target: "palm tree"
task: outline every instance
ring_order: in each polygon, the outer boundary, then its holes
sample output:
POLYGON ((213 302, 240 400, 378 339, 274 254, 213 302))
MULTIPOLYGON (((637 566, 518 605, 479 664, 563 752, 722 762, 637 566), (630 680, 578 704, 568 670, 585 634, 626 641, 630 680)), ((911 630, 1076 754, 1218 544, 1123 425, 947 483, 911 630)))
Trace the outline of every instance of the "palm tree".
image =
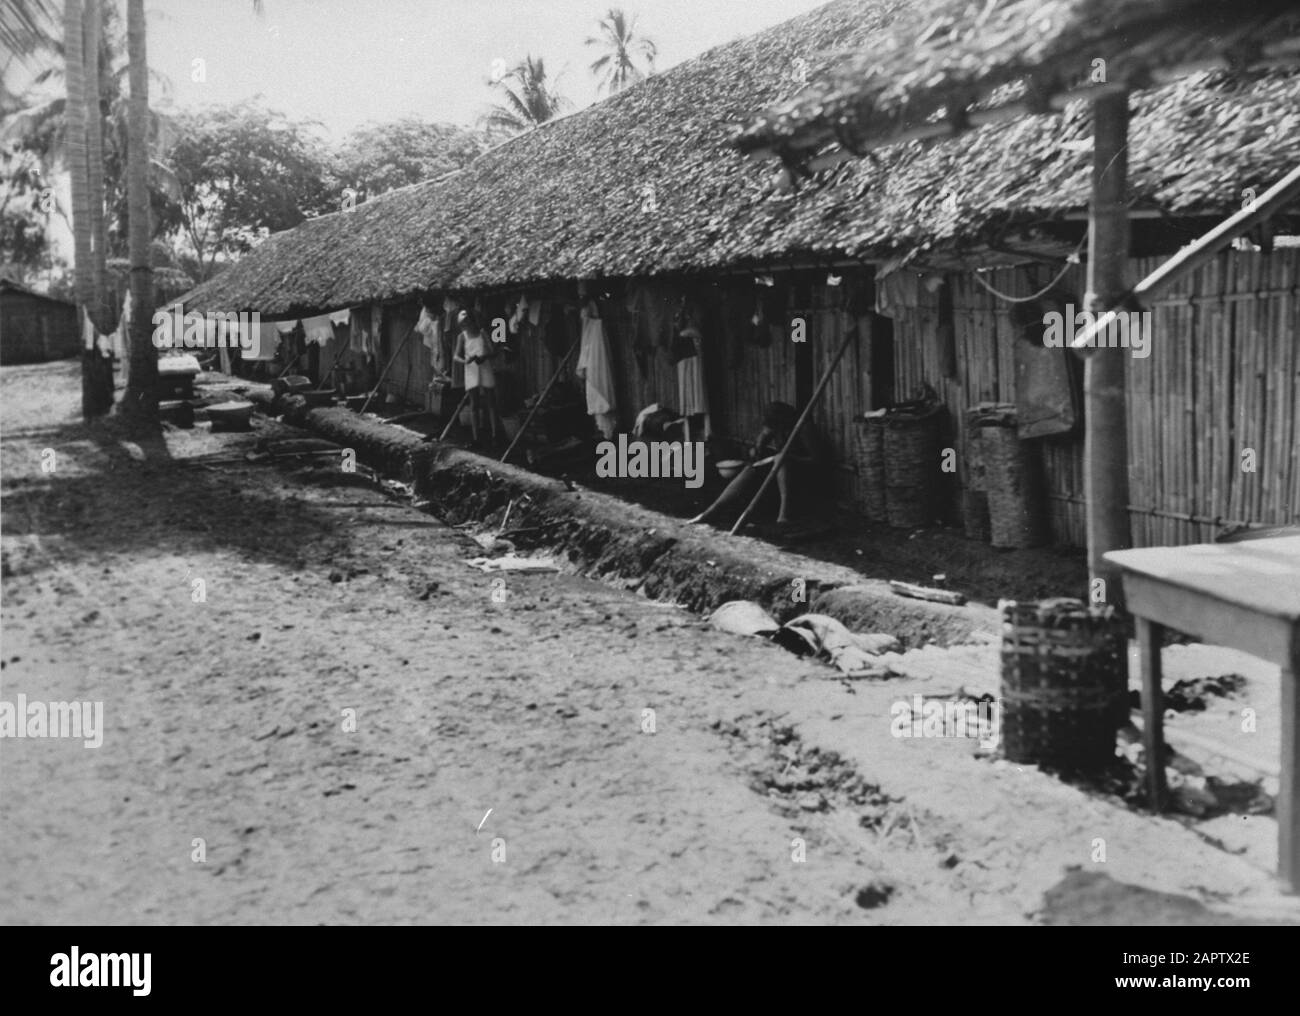
POLYGON ((561 95, 547 76, 543 58, 527 55, 495 84, 505 98, 503 102, 493 106, 481 120, 485 127, 517 134, 551 120, 573 104, 561 95))
POLYGON ((591 72, 600 78, 600 89, 609 94, 617 93, 629 85, 644 79, 649 74, 653 74, 657 48, 653 41, 637 33, 637 16, 628 17, 621 8, 610 8, 605 17, 598 22, 599 35, 585 39, 585 45, 603 47, 605 52, 590 65, 591 72), (636 57, 644 58, 646 65, 644 72, 636 63, 636 57))
POLYGON ((124 414, 138 422, 150 423, 157 420, 157 355, 151 341, 154 296, 151 255, 150 196, 149 188, 151 161, 148 140, 150 122, 145 14, 142 0, 127 0, 130 94, 128 116, 128 216, 131 307, 128 387, 121 407, 124 414))
MULTIPOLYGON (((67 96, 65 110, 65 138, 66 158, 71 183, 75 289, 77 302, 98 332, 109 332, 111 315, 105 285, 106 234, 104 228, 104 205, 98 77, 100 16, 98 0, 91 0, 89 12, 80 0, 64 0, 64 47, 67 96), (87 79, 96 85, 88 95, 87 79)), ((83 416, 89 418, 107 413, 112 407, 113 396, 111 364, 95 349, 83 350, 83 416)))

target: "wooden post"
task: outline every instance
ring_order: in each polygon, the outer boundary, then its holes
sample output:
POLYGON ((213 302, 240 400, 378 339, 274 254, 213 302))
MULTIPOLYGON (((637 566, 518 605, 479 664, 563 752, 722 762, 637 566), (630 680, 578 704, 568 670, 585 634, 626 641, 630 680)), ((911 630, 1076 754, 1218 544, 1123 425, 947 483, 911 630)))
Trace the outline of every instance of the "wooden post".
POLYGON ((826 369, 783 446, 776 456, 768 473, 749 504, 730 530, 729 535, 735 535, 756 508, 767 489, 775 479, 805 422, 809 419, 815 407, 849 345, 857 337, 857 326, 855 321, 846 328, 844 339, 834 357, 826 369))
MULTIPOLYGON (((1127 348, 1103 348, 1100 344, 1087 357, 1085 365, 1085 448, 1084 477, 1087 508, 1087 552, 1090 578, 1104 580, 1105 603, 1123 608, 1122 586, 1119 569, 1103 559, 1104 553, 1129 548, 1127 419, 1125 385, 1127 348)), ((1094 104, 1094 142, 1087 281, 1087 308, 1096 314, 1112 308, 1127 290, 1124 279, 1129 257, 1130 237, 1126 200, 1129 107, 1127 92, 1099 97, 1094 104)))

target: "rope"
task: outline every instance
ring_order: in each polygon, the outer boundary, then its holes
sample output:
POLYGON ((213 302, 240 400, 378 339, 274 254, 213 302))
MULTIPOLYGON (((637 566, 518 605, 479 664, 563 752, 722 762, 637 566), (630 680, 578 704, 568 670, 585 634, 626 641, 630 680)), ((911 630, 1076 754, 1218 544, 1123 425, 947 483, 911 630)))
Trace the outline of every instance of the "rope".
MULTIPOLYGON (((973 277, 982 287, 997 298, 1006 302, 1016 304, 1027 303, 1037 300, 1052 290, 1068 272, 1075 262, 1068 258, 1066 264, 1058 275, 1042 289, 1028 297, 1016 297, 1001 292, 985 281, 978 273, 974 273, 973 277)), ((1086 240, 1086 234, 1076 247, 1072 259, 1080 253, 1086 240)))

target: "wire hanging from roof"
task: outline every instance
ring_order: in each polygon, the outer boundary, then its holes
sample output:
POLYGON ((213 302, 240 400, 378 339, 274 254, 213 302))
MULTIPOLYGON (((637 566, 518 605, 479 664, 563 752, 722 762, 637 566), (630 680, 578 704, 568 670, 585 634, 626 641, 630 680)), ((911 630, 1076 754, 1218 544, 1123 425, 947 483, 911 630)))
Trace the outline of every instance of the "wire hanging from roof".
POLYGON ((1086 234, 1076 247, 1074 252, 1067 260, 1064 267, 1047 285, 1037 292, 1025 297, 1017 297, 1003 293, 982 278, 979 273, 973 273, 974 279, 990 293, 1002 301, 1015 304, 1028 303, 1039 299, 1051 291, 1068 272, 1073 264, 1077 263, 1077 257, 1086 242, 1086 234))

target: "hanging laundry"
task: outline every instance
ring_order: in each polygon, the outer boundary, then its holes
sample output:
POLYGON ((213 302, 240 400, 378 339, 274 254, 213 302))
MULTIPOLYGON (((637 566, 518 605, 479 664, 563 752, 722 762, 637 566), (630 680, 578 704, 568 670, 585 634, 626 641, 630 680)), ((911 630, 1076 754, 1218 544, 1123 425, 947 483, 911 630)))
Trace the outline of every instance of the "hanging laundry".
POLYGON ((430 364, 436 376, 447 376, 448 351, 445 347, 441 317, 430 314, 427 308, 422 307, 419 317, 414 327, 422 337, 422 343, 430 352, 430 364))
POLYGON ((283 320, 275 323, 279 334, 284 335, 291 334, 296 328, 298 324, 298 320, 283 320))
POLYGON ((349 324, 351 313, 350 309, 344 309, 331 313, 329 316, 332 324, 338 326, 344 326, 349 324))
POLYGON ((333 324, 331 315, 325 314, 301 320, 305 335, 305 342, 310 343, 315 343, 323 346, 333 340, 333 324))
POLYGON ((274 359, 280 344, 280 334, 276 322, 261 322, 255 326, 250 322, 241 322, 241 340, 246 333, 251 341, 251 349, 246 343, 240 342, 243 350, 243 359, 253 361, 269 361, 274 359))
MULTIPOLYGON (((687 343, 693 352, 677 361, 677 374, 679 403, 682 416, 689 417, 704 414, 704 439, 711 437, 711 423, 703 372, 703 338, 698 326, 698 320, 692 313, 688 318, 688 322, 679 334, 676 344, 687 343)), ((687 440, 693 440, 688 432, 687 440)))
POLYGON ((582 325, 580 354, 575 373, 585 380, 586 400, 588 414, 593 416, 599 429, 606 439, 613 438, 616 422, 614 414, 615 393, 609 349, 604 327, 594 300, 588 300, 583 306, 581 314, 582 325))
POLYGON ((518 334, 528 312, 528 302, 525 295, 521 294, 514 306, 509 322, 509 330, 511 334, 518 334))

